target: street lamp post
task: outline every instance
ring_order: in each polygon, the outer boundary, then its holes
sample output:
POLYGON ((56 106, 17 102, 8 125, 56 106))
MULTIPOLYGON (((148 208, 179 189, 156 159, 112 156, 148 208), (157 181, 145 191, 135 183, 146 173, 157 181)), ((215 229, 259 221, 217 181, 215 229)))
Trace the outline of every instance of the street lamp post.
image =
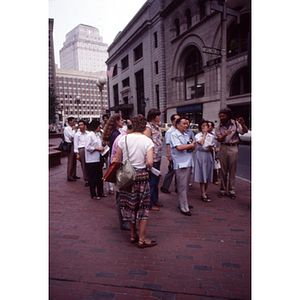
POLYGON ((100 109, 100 122, 101 120, 101 111, 103 108, 103 104, 102 93, 103 88, 107 81, 106 82, 106 77, 102 76, 100 77, 96 80, 96 85, 99 87, 100 95, 101 110, 100 109))
POLYGON ((78 120, 79 122, 79 108, 80 100, 81 100, 80 96, 76 96, 75 101, 76 105, 77 103, 77 108, 78 120))

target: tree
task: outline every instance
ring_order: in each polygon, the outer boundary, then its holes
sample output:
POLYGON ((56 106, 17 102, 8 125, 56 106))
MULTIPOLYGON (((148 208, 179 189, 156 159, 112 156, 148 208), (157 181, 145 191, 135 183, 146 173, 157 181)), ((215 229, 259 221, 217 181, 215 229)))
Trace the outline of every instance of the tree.
POLYGON ((53 88, 49 87, 49 124, 57 122, 56 121, 56 116, 58 104, 56 101, 57 97, 53 88))

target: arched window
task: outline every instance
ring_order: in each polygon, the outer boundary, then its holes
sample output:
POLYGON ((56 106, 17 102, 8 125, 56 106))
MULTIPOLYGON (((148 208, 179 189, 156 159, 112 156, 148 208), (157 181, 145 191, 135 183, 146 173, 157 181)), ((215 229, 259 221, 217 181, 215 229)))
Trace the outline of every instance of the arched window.
POLYGON ((201 55, 199 50, 195 47, 191 47, 185 61, 185 76, 186 96, 186 100, 203 97, 205 93, 204 86, 204 73, 202 67, 203 64, 201 55))
POLYGON ((248 38, 250 30, 250 14, 245 14, 240 16, 240 24, 236 24, 236 20, 231 24, 227 30, 227 57, 231 57, 239 54, 244 52, 248 50, 248 38))
POLYGON ((242 68, 234 77, 231 86, 230 91, 230 95, 228 96, 234 96, 244 94, 251 93, 251 82, 249 70, 248 68, 242 68))
POLYGON ((174 22, 176 32, 176 36, 179 36, 180 34, 180 29, 179 20, 177 17, 174 22))
POLYGON ((191 11, 190 9, 187 9, 185 13, 185 15, 187 22, 187 29, 188 29, 190 28, 192 24, 191 11))

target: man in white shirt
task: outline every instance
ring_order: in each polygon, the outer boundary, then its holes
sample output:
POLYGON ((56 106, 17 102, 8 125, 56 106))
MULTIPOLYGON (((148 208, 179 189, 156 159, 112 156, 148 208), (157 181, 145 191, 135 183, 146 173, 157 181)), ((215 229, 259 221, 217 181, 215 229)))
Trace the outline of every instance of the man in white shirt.
POLYGON ((72 143, 71 151, 68 154, 67 173, 67 180, 70 181, 75 181, 81 177, 76 176, 76 157, 74 153, 74 146, 73 142, 75 135, 75 118, 73 117, 69 117, 68 119, 68 123, 69 125, 65 128, 64 132, 64 136, 65 142, 70 143, 72 143))
POLYGON ((78 125, 79 131, 75 134, 74 141, 74 152, 76 156, 76 159, 80 161, 85 183, 85 187, 87 187, 89 186, 88 181, 88 177, 86 172, 85 163, 85 139, 87 135, 88 131, 87 133, 85 129, 86 125, 86 122, 83 120, 79 120, 78 125))

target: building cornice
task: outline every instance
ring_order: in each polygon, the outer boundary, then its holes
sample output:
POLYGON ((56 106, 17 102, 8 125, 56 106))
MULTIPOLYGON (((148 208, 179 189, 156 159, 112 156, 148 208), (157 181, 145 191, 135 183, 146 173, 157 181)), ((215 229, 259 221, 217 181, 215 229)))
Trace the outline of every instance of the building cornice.
POLYGON ((147 1, 140 9, 136 14, 126 26, 124 29, 117 34, 114 40, 107 50, 108 52, 112 50, 110 49, 113 48, 118 42, 130 29, 132 27, 135 25, 137 19, 147 10, 150 5, 151 4, 147 1))

